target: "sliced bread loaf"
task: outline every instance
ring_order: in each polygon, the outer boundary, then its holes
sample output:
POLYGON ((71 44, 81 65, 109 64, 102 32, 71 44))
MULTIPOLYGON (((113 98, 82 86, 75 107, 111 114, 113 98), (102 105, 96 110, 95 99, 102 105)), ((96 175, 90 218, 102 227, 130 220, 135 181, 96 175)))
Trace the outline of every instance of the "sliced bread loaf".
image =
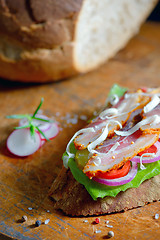
POLYGON ((74 75, 79 72, 85 73, 97 67, 105 61, 116 54, 117 51, 124 47, 129 40, 139 29, 141 24, 145 20, 156 4, 157 0, 111 0, 57 0, 47 0, 43 1, 37 0, 32 0, 28 1, 22 0, 0 0, 0 77, 6 78, 11 80, 15 80, 27 82, 44 82, 62 79, 74 75))

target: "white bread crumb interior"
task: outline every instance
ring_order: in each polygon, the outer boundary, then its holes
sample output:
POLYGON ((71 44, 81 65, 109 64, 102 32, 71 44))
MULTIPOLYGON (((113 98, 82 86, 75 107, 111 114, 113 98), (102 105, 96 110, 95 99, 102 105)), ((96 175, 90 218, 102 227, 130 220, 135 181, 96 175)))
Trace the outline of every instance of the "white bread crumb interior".
POLYGON ((155 1, 149 0, 85 0, 82 7, 77 24, 75 36, 75 41, 74 58, 76 67, 78 71, 85 72, 90 70, 94 68, 101 63, 113 56, 114 56, 117 51, 124 47, 131 37, 138 32, 139 28, 141 24, 148 15, 152 8, 155 1))

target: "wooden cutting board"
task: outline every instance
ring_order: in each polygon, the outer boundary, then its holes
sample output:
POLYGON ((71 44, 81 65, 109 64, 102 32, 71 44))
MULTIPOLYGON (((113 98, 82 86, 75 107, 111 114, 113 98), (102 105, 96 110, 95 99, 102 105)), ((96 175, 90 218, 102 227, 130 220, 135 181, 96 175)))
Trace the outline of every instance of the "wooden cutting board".
POLYGON ((145 239, 156 240, 160 234, 160 219, 155 220, 154 215, 160 212, 160 202, 155 202, 140 208, 121 213, 100 216, 100 223, 96 225, 93 224, 95 217, 73 218, 64 215, 62 212, 54 210, 52 201, 48 197, 48 192, 62 165, 61 157, 69 140, 76 131, 85 125, 87 119, 104 104, 108 92, 113 83, 117 83, 123 86, 135 89, 140 86, 156 87, 160 85, 160 23, 146 23, 136 37, 130 41, 126 48, 118 53, 114 58, 93 72, 63 81, 56 83, 41 85, 25 85, 1 80, 0 85, 0 194, 0 239, 21 239, 25 240, 58 239, 74 239, 78 240, 93 239, 107 239, 107 234, 110 230, 114 231, 114 239, 145 239), (42 106, 44 114, 55 119, 59 123, 61 130, 58 136, 50 142, 45 143, 43 147, 31 156, 24 158, 15 157, 8 153, 6 146, 6 140, 9 134, 13 131, 13 127, 18 125, 18 121, 4 118, 7 115, 14 114, 33 113, 36 107, 39 103, 42 96, 45 100, 42 106), (39 227, 35 228, 34 224, 37 219, 43 222, 47 219, 51 219, 47 225, 43 224, 39 227), (22 223, 19 221, 24 214, 29 218, 26 222, 22 223), (105 220, 108 220, 112 228, 106 227, 105 220))

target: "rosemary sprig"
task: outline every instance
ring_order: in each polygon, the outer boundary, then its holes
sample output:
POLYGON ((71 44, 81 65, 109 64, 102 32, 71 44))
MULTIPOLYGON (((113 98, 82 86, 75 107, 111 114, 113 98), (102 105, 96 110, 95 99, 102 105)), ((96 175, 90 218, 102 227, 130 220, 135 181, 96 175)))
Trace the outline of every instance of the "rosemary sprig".
POLYGON ((44 101, 44 97, 43 99, 42 97, 40 103, 37 108, 33 114, 33 117, 35 117, 35 116, 39 110, 42 105, 44 101))
POLYGON ((39 128, 37 125, 36 128, 42 135, 47 141, 50 141, 45 135, 39 128))
POLYGON ((53 120, 49 120, 37 117, 36 116, 36 115, 41 107, 44 101, 44 100, 42 97, 40 103, 38 106, 33 114, 34 115, 26 114, 17 114, 6 116, 6 118, 11 119, 21 119, 26 118, 28 120, 28 124, 23 126, 15 127, 14 128, 14 129, 18 129, 29 128, 30 130, 31 137, 35 139, 35 130, 36 130, 48 141, 50 141, 45 135, 39 128, 39 127, 41 124, 38 126, 35 125, 33 121, 34 119, 37 120, 45 122, 49 122, 49 123, 53 122, 53 120))
POLYGON ((6 116, 6 118, 11 119, 19 119, 28 118, 29 115, 27 114, 19 114, 17 115, 12 115, 6 116))

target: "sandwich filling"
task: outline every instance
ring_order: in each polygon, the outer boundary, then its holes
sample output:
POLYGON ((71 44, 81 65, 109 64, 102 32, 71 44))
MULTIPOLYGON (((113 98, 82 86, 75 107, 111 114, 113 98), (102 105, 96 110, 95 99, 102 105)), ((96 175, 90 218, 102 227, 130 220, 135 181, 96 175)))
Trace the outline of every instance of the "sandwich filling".
POLYGON ((129 188, 137 187, 144 181, 156 175, 160 174, 160 144, 159 140, 160 126, 160 89, 139 89, 135 92, 128 92, 127 89, 114 85, 111 90, 104 109, 95 119, 91 120, 87 127, 78 131, 72 138, 68 144, 65 152, 63 156, 63 162, 65 167, 70 169, 75 179, 79 182, 84 185, 86 189, 95 201, 99 197, 112 196, 116 196, 120 191, 124 191, 129 188))

